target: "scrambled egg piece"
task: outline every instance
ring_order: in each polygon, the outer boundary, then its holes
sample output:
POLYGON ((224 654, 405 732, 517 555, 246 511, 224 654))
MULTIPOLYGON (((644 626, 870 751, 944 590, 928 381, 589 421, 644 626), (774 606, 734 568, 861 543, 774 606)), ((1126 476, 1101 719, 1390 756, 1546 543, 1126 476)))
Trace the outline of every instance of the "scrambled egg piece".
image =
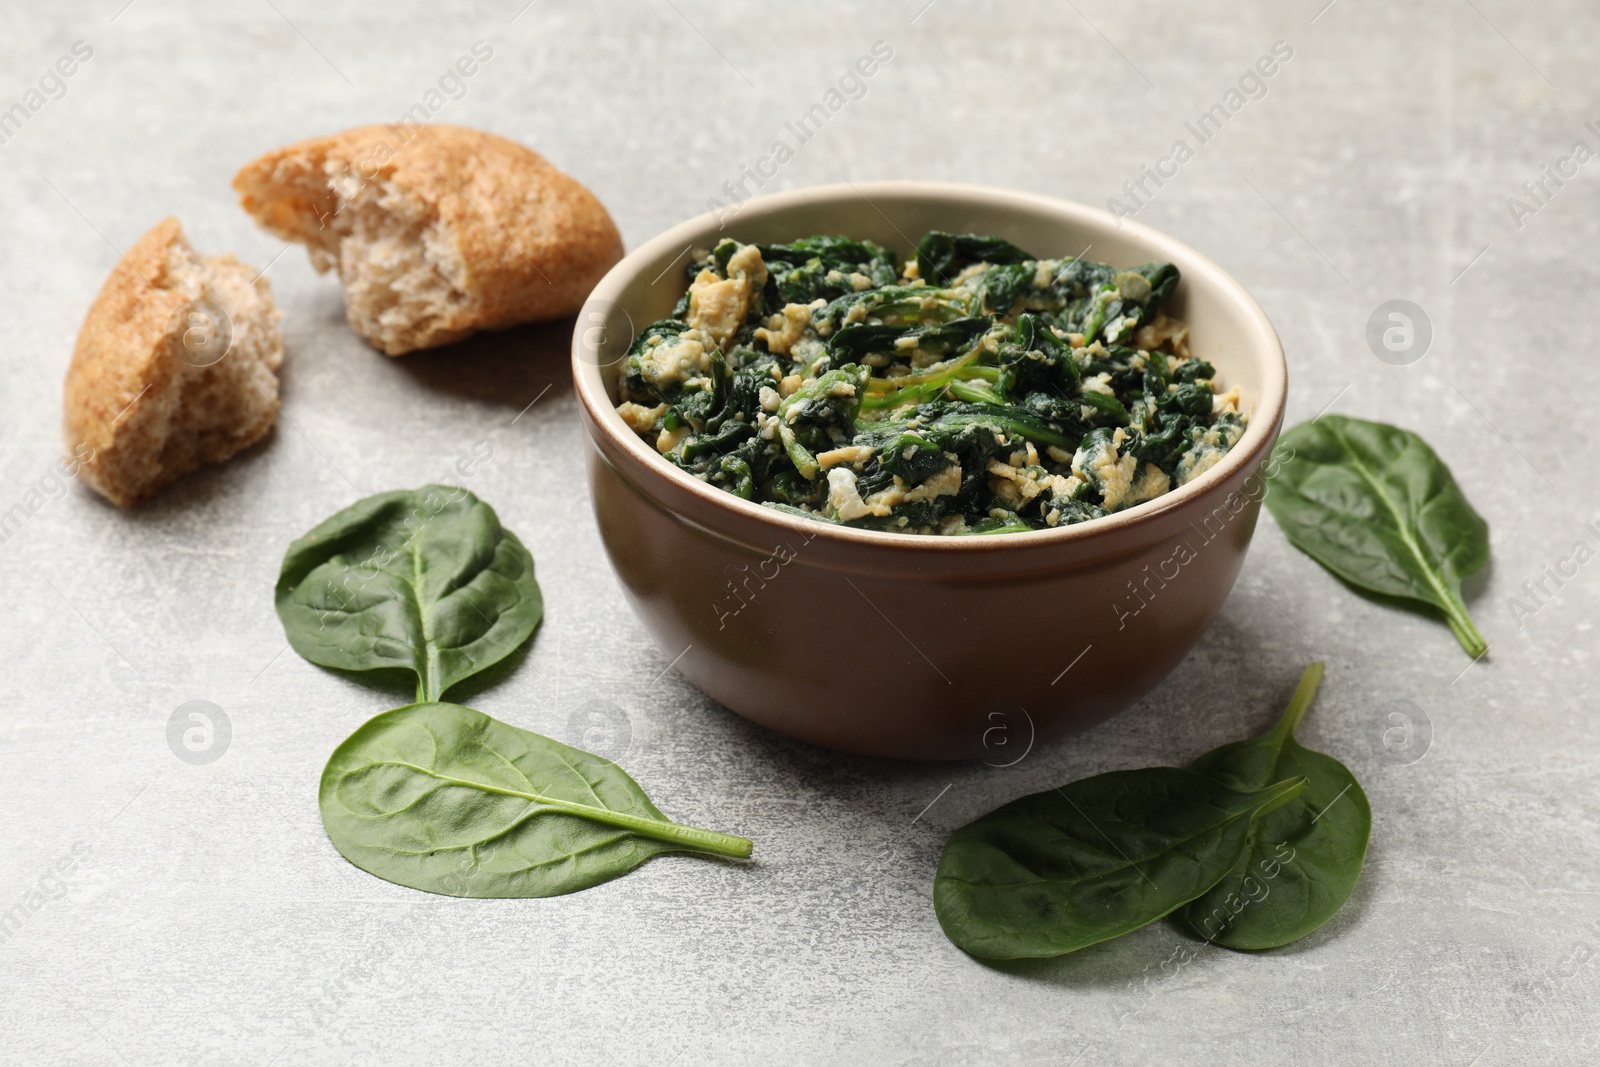
POLYGON ((780 355, 788 355, 796 342, 800 340, 810 322, 810 315, 813 307, 825 303, 819 300, 810 305, 790 303, 785 305, 781 312, 768 318, 765 327, 754 330, 754 338, 766 343, 770 352, 780 355))
POLYGON ((719 349, 724 348, 747 317, 752 299, 756 291, 766 284, 768 273, 758 248, 753 245, 742 245, 728 260, 725 278, 720 278, 709 268, 701 271, 690 286, 688 311, 686 320, 691 327, 703 331, 719 349))
POLYGON ((709 372, 712 346, 707 343, 709 339, 701 330, 692 329, 670 338, 658 335, 650 340, 640 357, 640 370, 645 379, 658 388, 665 390, 675 386, 695 376, 709 372))

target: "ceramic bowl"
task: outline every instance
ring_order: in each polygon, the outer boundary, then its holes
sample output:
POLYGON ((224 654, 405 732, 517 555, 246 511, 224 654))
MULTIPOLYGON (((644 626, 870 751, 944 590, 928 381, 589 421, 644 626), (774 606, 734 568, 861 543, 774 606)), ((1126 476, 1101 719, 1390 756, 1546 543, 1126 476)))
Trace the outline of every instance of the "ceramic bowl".
POLYGON ((1000 188, 910 181, 825 186, 750 199, 732 211, 698 217, 671 229, 629 254, 601 280, 577 321, 572 348, 576 392, 590 447, 586 451, 593 508, 612 564, 630 603, 672 667, 729 710, 793 738, 853 753, 912 759, 980 758, 1011 763, 1036 743, 1087 728, 1123 710, 1159 683, 1194 648, 1234 585, 1254 528, 1286 397, 1286 368, 1281 344, 1264 312, 1237 282, 1201 254, 1152 229, 1083 205, 1000 188), (780 242, 822 232, 871 239, 904 253, 929 229, 999 235, 1043 257, 1084 255, 1122 267, 1160 260, 1175 263, 1183 276, 1167 308, 1190 324, 1192 352, 1216 365, 1219 389, 1239 385, 1250 423, 1239 444, 1205 474, 1159 498, 1089 523, 1042 531, 984 537, 937 537, 860 530, 791 517, 721 491, 672 466, 628 428, 614 410, 623 356, 637 328, 667 316, 684 290, 689 252, 728 236, 747 242, 780 242))

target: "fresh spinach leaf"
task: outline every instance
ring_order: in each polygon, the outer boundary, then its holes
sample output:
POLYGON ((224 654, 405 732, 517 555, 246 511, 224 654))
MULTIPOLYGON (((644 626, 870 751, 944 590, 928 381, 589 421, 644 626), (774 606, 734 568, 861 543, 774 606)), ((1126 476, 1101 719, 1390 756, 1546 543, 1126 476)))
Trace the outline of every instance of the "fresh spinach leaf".
POLYGON ((1469 616, 1459 590, 1463 579, 1484 568, 1490 555, 1486 523, 1470 505, 1445 464, 1419 436, 1394 426, 1327 414, 1284 433, 1278 450, 1288 456, 1270 480, 1265 503, 1292 543, 1343 580, 1373 593, 1419 601, 1440 609, 1463 648, 1476 659, 1487 651, 1486 643, 1469 616))
POLYGON ((935 877, 934 906, 942 929, 957 946, 978 957, 1001 959, 1049 957, 1071 952, 1148 925, 1205 893, 1233 869, 1245 845, 1250 822, 1297 798, 1307 783, 1298 777, 1259 790, 1235 791, 1199 773, 1174 767, 1110 772, 1016 800, 954 832, 943 850, 935 877))
POLYGON ((356 866, 388 881, 429 892, 469 897, 540 897, 578 891, 627 873, 661 851, 685 850, 745 858, 753 848, 747 839, 672 823, 624 771, 610 762, 464 707, 437 701, 444 690, 500 660, 528 639, 543 614, 530 554, 487 505, 462 488, 429 487, 368 497, 326 521, 289 547, 276 589, 277 609, 291 643, 303 656, 324 666, 353 670, 406 669, 417 676, 418 703, 377 715, 340 744, 324 769, 318 798, 325 827, 337 849, 356 866))
POLYGON ((1221 881, 1182 909, 1180 917, 1205 939, 1235 949, 1265 949, 1293 942, 1326 923, 1349 897, 1361 872, 1371 829, 1371 811, 1366 795, 1350 771, 1337 759, 1302 747, 1293 732, 1309 706, 1323 674, 1323 663, 1309 665, 1277 727, 1262 737, 1221 746, 1197 758, 1189 768, 1238 791, 1250 791, 1287 778, 1305 778, 1307 788, 1289 802, 1252 823, 1239 862, 1221 881))
POLYGON ((388 881, 424 891, 463 897, 545 897, 584 889, 627 873, 660 852, 684 850, 738 858, 750 857, 753 844, 744 838, 681 825, 667 820, 628 773, 609 761, 452 703, 419 703, 380 714, 359 728, 334 751, 321 777, 319 800, 324 825, 335 846, 353 865, 388 881))
POLYGON ((542 599, 531 556, 516 536, 501 526, 493 510, 464 488, 434 485, 415 490, 390 492, 368 497, 332 516, 290 546, 283 562, 275 594, 276 607, 291 646, 306 659, 326 667, 358 671, 401 668, 416 674, 418 700, 438 700, 452 685, 498 662, 528 639, 542 617, 542 599))

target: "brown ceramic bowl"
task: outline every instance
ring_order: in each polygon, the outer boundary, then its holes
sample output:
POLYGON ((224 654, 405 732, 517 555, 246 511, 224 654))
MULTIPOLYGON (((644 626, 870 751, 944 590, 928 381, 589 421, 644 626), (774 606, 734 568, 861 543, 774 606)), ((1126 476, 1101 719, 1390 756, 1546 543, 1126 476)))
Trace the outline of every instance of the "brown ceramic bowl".
POLYGON ((848 752, 909 759, 982 758, 1009 763, 1033 743, 1092 726, 1129 706, 1161 681, 1195 646, 1235 583, 1258 515, 1266 465, 1282 424, 1287 372, 1280 342, 1264 312, 1236 281, 1189 247, 1145 227, 1078 204, 991 187, 922 182, 882 182, 814 188, 753 199, 722 221, 708 214, 679 225, 635 250, 603 278, 580 316, 572 348, 577 397, 592 447, 587 452, 593 503, 605 546, 633 608, 676 669, 728 709, 786 735, 848 752), (1216 365, 1220 387, 1239 386, 1250 421, 1244 437, 1215 468, 1164 496, 1097 521, 1045 531, 978 537, 938 537, 859 530, 789 517, 706 485, 661 459, 614 411, 621 360, 636 328, 668 315, 684 288, 687 251, 729 236, 749 242, 779 242, 822 232, 870 238, 906 254, 928 229, 997 234, 1043 256, 1090 255, 1118 266, 1170 260, 1183 275, 1169 308, 1190 324, 1192 351, 1216 365))

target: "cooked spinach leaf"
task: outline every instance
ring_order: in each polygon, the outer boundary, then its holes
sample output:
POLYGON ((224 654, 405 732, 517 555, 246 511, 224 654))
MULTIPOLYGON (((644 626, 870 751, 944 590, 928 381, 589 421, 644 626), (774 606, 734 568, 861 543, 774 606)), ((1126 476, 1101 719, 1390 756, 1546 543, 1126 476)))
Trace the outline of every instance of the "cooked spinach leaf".
POLYGON ((1298 777, 1260 789, 1238 792, 1194 771, 1172 767, 1109 772, 1014 801, 956 831, 944 847, 935 877, 934 906, 942 929, 955 944, 975 956, 999 959, 1046 957, 1068 953, 1148 925, 1205 893, 1236 866, 1252 821, 1295 799, 1308 784, 1298 777))
POLYGON ((824 235, 800 239, 789 244, 760 245, 760 252, 769 272, 769 291, 766 302, 770 310, 778 310, 786 303, 808 304, 817 299, 831 300, 854 290, 853 276, 865 277, 874 286, 892 285, 899 273, 892 252, 871 241, 856 241, 846 237, 824 235))
POLYGON ((1390 425, 1327 414, 1284 433, 1278 451, 1288 456, 1271 478, 1265 504, 1292 543, 1340 578, 1369 592, 1423 602, 1440 610, 1466 653, 1478 658, 1488 646, 1471 620, 1461 595, 1461 581, 1485 567, 1489 557, 1487 525, 1466 499, 1447 467, 1418 435, 1390 425))
POLYGON ((684 850, 738 858, 751 856, 750 840, 670 822, 625 771, 609 761, 452 703, 419 703, 379 714, 354 732, 334 752, 321 777, 319 804, 328 836, 349 862, 387 881, 429 892, 466 897, 545 897, 577 891, 625 874, 661 852, 684 850))
POLYGON ((949 535, 1041 530, 1091 519, 1156 498, 1209 470, 1244 434, 1249 412, 1238 410, 1238 390, 1215 391, 1212 365, 1190 354, 1186 326, 1161 312, 1179 278, 1169 263, 1123 269, 1082 259, 1039 259, 997 237, 936 232, 924 236, 916 261, 903 264, 883 246, 839 236, 807 237, 785 244, 750 245, 726 238, 689 265, 690 286, 669 319, 648 324, 632 341, 623 367, 618 413, 668 463, 742 498, 824 521, 890 531, 949 535), (980 432, 957 431, 961 447, 946 447, 950 418, 983 425, 980 432), (1094 470, 1074 462, 1090 433, 1107 430, 1094 444, 1094 470), (911 456, 886 452, 893 440, 913 449, 911 456))
POLYGON ((1289 778, 1305 778, 1307 788, 1289 802, 1253 822, 1236 866, 1205 894, 1187 904, 1179 914, 1188 925, 1207 940, 1236 949, 1266 949, 1302 938, 1330 920, 1351 894, 1362 869, 1371 827, 1371 811, 1366 795, 1350 771, 1337 759, 1302 747, 1293 733, 1309 706, 1323 674, 1323 663, 1313 663, 1307 668, 1283 716, 1272 731, 1258 738, 1224 745, 1197 758, 1189 768, 1235 790, 1248 791, 1289 778))
POLYGON ((931 285, 950 284, 964 267, 977 263, 1011 265, 1038 258, 999 237, 930 231, 919 241, 917 256, 919 275, 931 285))
POLYGON ((322 666, 357 671, 400 668, 416 674, 418 700, 436 700, 454 684, 498 662, 528 639, 542 617, 542 599, 530 554, 514 534, 503 528, 493 510, 464 488, 432 485, 415 490, 382 493, 361 500, 331 517, 289 546, 275 591, 276 608, 291 646, 303 657, 322 666))

